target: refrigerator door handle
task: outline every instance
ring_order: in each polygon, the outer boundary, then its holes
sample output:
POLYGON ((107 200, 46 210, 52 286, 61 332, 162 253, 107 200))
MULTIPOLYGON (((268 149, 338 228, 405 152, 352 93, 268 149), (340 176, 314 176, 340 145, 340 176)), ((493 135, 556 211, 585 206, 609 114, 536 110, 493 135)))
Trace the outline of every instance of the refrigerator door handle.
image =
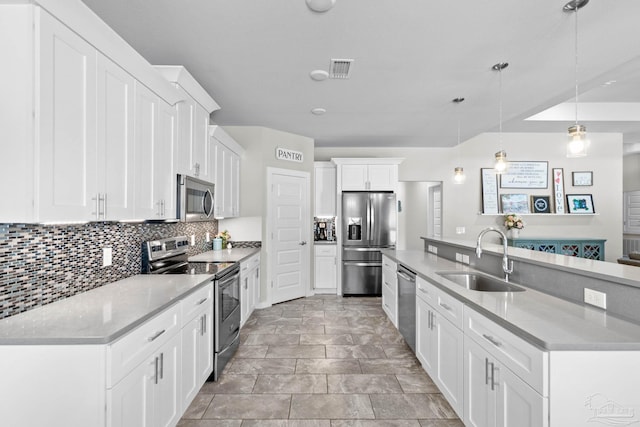
POLYGON ((370 197, 369 201, 370 205, 370 220, 369 224, 370 236, 370 244, 373 244, 373 240, 374 232, 376 225, 375 211, 373 199, 372 201, 370 197))
POLYGON ((368 197, 366 203, 366 238, 367 245, 368 244, 370 244, 371 238, 371 201, 368 197))

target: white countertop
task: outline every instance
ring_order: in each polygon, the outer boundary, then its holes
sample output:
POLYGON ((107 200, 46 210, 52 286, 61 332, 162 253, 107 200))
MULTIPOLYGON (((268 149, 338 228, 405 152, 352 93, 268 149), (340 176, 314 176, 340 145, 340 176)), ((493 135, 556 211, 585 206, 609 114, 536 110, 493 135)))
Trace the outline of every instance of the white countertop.
POLYGON ((436 274, 436 272, 457 270, 474 271, 468 266, 450 261, 422 251, 404 251, 382 250, 383 254, 408 267, 427 280, 522 338, 545 350, 640 350, 640 325, 614 317, 599 309, 571 302, 528 288, 523 292, 502 293, 473 291, 462 287, 436 274))
POLYGON ((260 252, 261 248, 232 248, 234 249, 212 250, 189 257, 188 262, 240 262, 253 255, 260 252))
POLYGON ((21 344, 31 345, 72 344, 103 344, 110 343, 210 281, 214 276, 206 275, 137 275, 40 307, 0 320, 0 345, 21 344))

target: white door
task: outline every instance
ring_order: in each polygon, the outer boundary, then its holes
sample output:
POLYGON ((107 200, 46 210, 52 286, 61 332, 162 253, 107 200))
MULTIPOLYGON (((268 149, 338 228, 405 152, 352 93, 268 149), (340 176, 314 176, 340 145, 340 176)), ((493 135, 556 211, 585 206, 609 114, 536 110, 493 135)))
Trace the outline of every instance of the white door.
POLYGON ((463 333, 444 317, 440 315, 436 318, 435 332, 437 344, 436 349, 437 369, 436 374, 434 379, 447 400, 459 417, 463 418, 464 378, 464 366, 463 333))
POLYGON ((496 425, 496 401, 495 384, 492 391, 490 382, 493 380, 489 370, 493 368, 495 362, 487 352, 470 338, 464 337, 464 388, 465 392, 464 403, 464 420, 465 426, 476 427, 487 427, 496 425))
POLYGON ((442 190, 442 184, 429 188, 429 200, 431 208, 431 220, 429 226, 431 232, 431 236, 437 238, 442 237, 442 190))
POLYGON ((271 302, 276 303, 305 296, 309 289, 310 273, 309 269, 310 245, 310 205, 309 192, 310 178, 309 173, 269 168, 268 173, 268 182, 270 189, 268 204, 270 230, 269 250, 271 254, 270 261, 271 302))

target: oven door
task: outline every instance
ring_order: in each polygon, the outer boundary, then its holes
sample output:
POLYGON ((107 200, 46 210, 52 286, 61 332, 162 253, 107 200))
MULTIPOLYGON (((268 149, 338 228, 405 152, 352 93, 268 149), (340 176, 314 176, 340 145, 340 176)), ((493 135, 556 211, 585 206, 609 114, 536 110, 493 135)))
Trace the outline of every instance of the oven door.
POLYGON ((240 326, 240 290, 239 269, 233 273, 217 280, 215 293, 216 299, 216 311, 215 315, 216 321, 215 352, 220 352, 232 344, 239 334, 240 326))
POLYGON ((181 221, 186 222, 208 221, 213 218, 214 208, 214 184, 183 175, 178 175, 178 201, 179 217, 181 221))

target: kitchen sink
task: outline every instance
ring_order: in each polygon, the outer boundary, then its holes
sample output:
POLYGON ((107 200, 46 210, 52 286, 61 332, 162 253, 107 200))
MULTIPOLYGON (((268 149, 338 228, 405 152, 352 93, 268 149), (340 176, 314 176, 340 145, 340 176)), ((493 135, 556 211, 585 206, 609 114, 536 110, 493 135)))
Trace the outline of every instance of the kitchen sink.
POLYGON ((475 272, 457 272, 438 272, 437 274, 444 278, 470 290, 485 292, 520 292, 525 291, 525 289, 516 285, 504 281, 495 277, 481 273, 475 272))

